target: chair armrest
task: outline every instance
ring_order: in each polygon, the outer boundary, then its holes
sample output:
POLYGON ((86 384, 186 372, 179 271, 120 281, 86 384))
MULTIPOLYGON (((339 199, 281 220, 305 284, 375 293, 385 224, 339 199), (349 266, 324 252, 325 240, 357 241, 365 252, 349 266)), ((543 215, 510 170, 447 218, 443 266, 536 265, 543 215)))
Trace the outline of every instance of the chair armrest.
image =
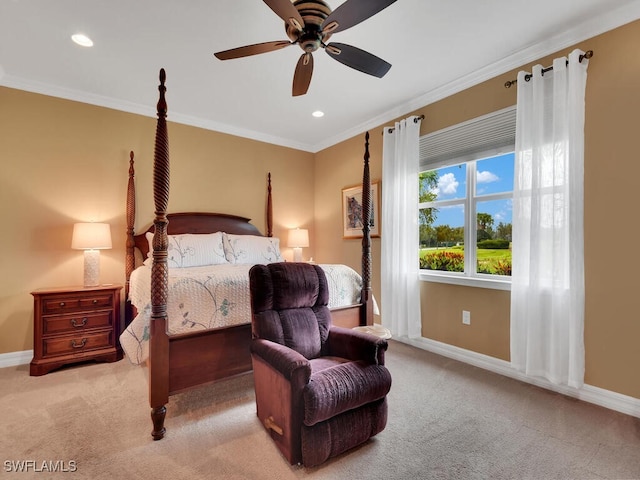
POLYGON ((388 343, 386 339, 379 338, 373 335, 341 327, 332 326, 329 331, 329 335, 325 345, 327 349, 326 354, 340 357, 355 361, 361 360, 369 364, 373 364, 384 365, 385 360, 384 355, 388 347, 388 343))
POLYGON ((309 361, 301 354, 283 345, 264 339, 252 339, 250 347, 251 353, 259 357, 290 381, 295 377, 303 385, 308 383, 311 373, 311 367, 309 361))

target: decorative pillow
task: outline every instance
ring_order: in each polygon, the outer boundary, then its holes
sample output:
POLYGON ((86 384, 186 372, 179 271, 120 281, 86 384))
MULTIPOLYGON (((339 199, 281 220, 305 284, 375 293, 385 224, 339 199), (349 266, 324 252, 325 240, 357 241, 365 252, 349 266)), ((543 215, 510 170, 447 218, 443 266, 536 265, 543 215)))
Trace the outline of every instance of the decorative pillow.
POLYGON ((226 258, 229 263, 240 264, 264 264, 284 261, 279 249, 279 239, 274 237, 267 237, 248 235, 238 235, 223 233, 223 244, 226 258))
MULTIPOLYGON (((211 265, 224 264, 228 263, 225 257, 225 253, 222 242, 223 238, 223 232, 218 232, 209 234, 190 234, 168 235, 168 266, 171 268, 181 268, 211 265)), ((151 257, 153 249, 153 233, 147 233, 146 237, 150 247, 149 254, 151 257)))

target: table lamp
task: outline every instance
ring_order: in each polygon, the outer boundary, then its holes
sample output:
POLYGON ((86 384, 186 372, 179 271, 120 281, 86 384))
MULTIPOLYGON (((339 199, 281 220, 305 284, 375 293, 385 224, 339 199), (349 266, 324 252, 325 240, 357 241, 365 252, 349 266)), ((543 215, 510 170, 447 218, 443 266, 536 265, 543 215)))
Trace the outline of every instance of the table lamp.
POLYGON ((99 285, 100 261, 100 249, 111 249, 112 245, 110 229, 110 225, 105 223, 74 223, 72 242, 72 249, 84 250, 84 287, 90 287, 99 285))
POLYGON ((302 247, 309 247, 309 242, 308 229, 303 229, 297 228, 289 230, 288 241, 288 246, 293 248, 294 258, 294 262, 302 262, 302 247))

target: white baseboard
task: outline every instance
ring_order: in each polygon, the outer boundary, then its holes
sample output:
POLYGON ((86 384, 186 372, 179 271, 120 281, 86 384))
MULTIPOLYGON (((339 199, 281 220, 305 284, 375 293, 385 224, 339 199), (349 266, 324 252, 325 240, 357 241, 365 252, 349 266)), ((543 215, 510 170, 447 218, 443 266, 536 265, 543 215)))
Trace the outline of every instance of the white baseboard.
POLYGON ((33 357, 33 350, 28 350, 26 351, 20 351, 0 354, 0 368, 2 368, 21 365, 30 363, 33 357))
POLYGON ((513 368, 509 362, 429 339, 423 338, 393 337, 395 340, 450 358, 509 377, 588 402, 629 415, 640 418, 640 399, 589 385, 585 385, 579 389, 556 385, 544 379, 529 377, 513 368))

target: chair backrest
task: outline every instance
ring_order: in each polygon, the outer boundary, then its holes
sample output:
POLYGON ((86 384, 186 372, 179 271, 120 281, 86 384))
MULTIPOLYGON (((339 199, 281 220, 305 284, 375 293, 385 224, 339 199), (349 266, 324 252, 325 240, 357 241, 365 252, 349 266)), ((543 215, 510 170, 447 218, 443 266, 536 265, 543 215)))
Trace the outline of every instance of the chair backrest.
POLYGON ((254 338, 266 339, 286 346, 298 352, 309 359, 320 356, 331 325, 331 315, 327 306, 329 295, 326 277, 323 270, 315 264, 282 262, 253 266, 249 272, 252 315, 252 333, 254 338))

